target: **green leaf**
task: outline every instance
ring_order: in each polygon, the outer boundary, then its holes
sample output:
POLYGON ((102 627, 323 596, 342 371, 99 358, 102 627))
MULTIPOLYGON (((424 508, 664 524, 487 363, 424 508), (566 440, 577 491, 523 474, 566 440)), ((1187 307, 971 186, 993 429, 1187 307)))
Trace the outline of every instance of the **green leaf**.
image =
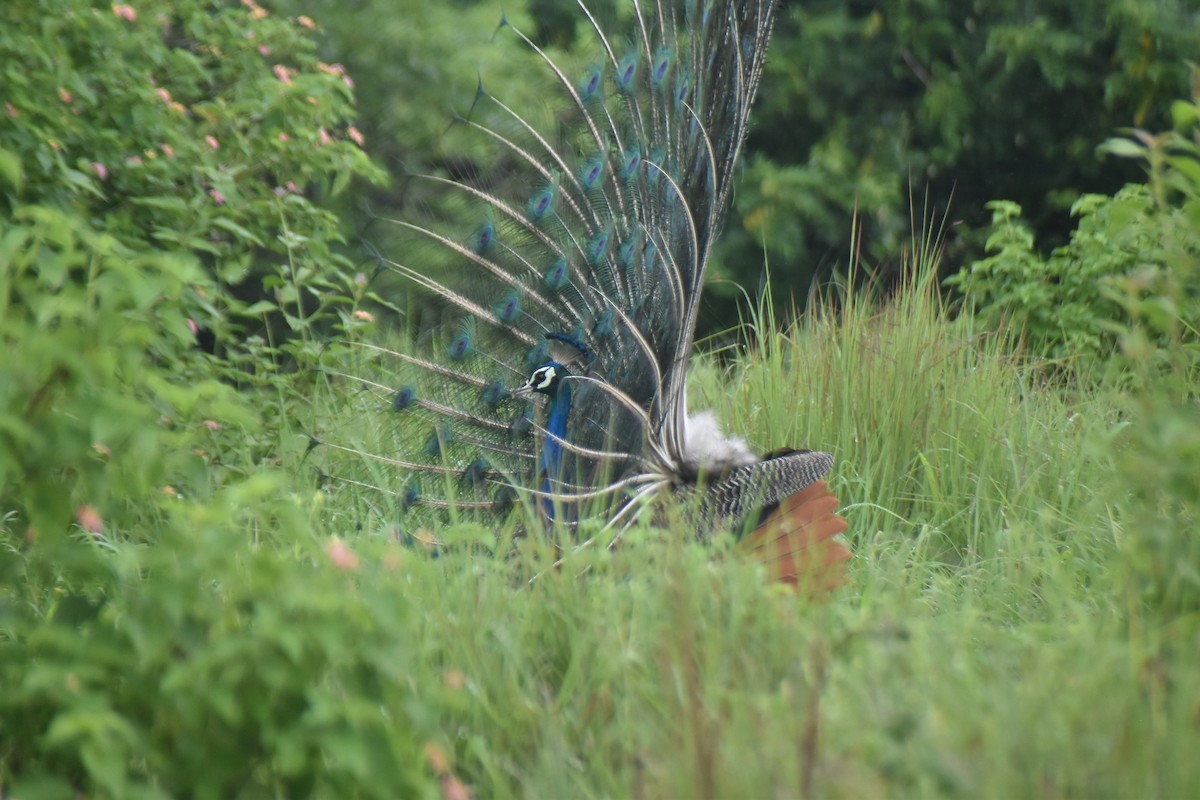
POLYGON ((1200 104, 1183 100, 1178 100, 1171 104, 1170 110, 1174 128, 1178 131, 1185 132, 1200 123, 1200 104))
POLYGON ((278 307, 275 303, 265 300, 261 300, 251 305, 238 311, 239 315, 249 317, 256 317, 262 314, 269 313, 276 311, 278 307))
POLYGON ((263 246, 262 241, 259 237, 249 230, 244 227, 225 217, 217 217, 212 220, 213 225, 228 231, 245 241, 260 247, 263 246))
POLYGON ((4 149, 0 149, 0 178, 7 182, 18 193, 21 191, 23 179, 20 159, 17 154, 4 149))
POLYGON ((129 201, 137 205, 165 210, 175 212, 181 214, 185 213, 189 207, 188 203, 182 198, 177 196, 163 195, 165 196, 147 197, 130 197, 129 201))
POLYGON ((1124 158, 1130 158, 1143 159, 1147 157, 1148 152, 1146 148, 1127 138, 1120 137, 1118 138, 1110 138, 1097 147, 1097 152, 1124 158))

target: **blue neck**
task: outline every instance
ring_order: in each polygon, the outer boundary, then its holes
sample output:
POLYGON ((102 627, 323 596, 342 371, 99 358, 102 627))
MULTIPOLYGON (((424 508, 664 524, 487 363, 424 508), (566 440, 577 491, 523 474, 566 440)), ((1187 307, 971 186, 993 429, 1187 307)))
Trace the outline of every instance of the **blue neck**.
MULTIPOLYGON (((547 431, 559 440, 566 440, 567 424, 572 398, 572 389, 569 381, 563 380, 559 384, 557 389, 548 406, 547 431)), ((556 479, 560 477, 559 472, 561 467, 563 448, 560 442, 548 436, 543 445, 542 462, 542 469, 548 479, 556 479)))

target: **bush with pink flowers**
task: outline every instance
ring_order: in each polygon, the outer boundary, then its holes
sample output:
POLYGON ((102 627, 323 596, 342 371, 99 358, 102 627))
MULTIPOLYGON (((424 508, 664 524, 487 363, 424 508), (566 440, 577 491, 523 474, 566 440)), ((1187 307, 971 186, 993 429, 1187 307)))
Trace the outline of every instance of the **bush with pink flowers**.
POLYGON ((11 218, 21 206, 47 205, 77 214, 91 230, 106 233, 134 251, 164 251, 197 259, 217 284, 201 323, 209 348, 223 349, 240 334, 269 330, 282 338, 300 333, 326 306, 326 298, 349 286, 350 264, 339 253, 339 223, 327 203, 357 177, 378 179, 380 174, 361 149, 362 136, 354 125, 353 83, 341 65, 323 63, 315 56, 313 19, 277 17, 251 0, 238 5, 202 0, 101 5, 85 0, 52 0, 48 3, 13 2, 0 7, 0 162, 11 177, 0 194, 0 217, 11 218))
POLYGON ((431 784, 414 727, 388 710, 421 707, 404 681, 406 603, 380 581, 358 581, 358 572, 379 571, 379 559, 318 534, 288 475, 274 467, 281 448, 277 417, 261 409, 295 402, 304 389, 286 386, 279 367, 343 311, 342 296, 357 290, 328 201, 357 177, 377 178, 354 125, 352 83, 344 70, 313 55, 313 19, 276 18, 257 4, 183 0, 101 4, 87 0, 0 3, 0 687, 0 797, 420 796, 431 784))

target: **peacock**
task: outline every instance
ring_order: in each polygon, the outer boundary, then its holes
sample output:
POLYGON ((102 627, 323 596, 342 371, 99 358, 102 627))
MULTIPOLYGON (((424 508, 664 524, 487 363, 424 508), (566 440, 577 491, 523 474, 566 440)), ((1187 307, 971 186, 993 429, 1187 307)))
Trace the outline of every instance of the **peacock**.
POLYGON ((471 107, 453 116, 449 127, 470 138, 490 170, 446 169, 409 177, 424 198, 421 212, 389 222, 394 238, 380 257, 376 294, 406 315, 399 343, 354 341, 359 368, 330 370, 336 379, 356 388, 357 411, 379 421, 374 441, 346 441, 324 431, 309 441, 341 456, 339 469, 321 475, 379 494, 396 513, 499 514, 523 505, 530 527, 572 529, 588 518, 615 532, 670 505, 682 508, 687 525, 705 536, 723 528, 744 533, 739 549, 765 564, 769 575, 788 584, 834 585, 850 552, 836 537, 846 527, 824 477, 834 462, 829 453, 788 449, 758 456, 741 439, 722 432, 712 411, 688 414, 686 379, 707 265, 730 201, 735 171, 774 20, 775 0, 635 0, 609 23, 578 0, 580 18, 595 44, 595 59, 576 67, 502 17, 496 33, 515 36, 539 66, 534 85, 546 102, 533 109, 510 105, 480 78, 471 107), (347 459, 357 459, 358 473, 344 467, 347 459))

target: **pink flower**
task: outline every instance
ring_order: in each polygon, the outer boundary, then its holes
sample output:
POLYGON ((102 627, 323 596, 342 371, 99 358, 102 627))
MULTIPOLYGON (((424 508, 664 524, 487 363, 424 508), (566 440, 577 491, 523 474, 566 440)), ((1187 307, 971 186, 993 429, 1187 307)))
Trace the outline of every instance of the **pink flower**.
POLYGON ((155 90, 155 92, 163 102, 168 103, 172 100, 170 92, 166 89, 160 87, 155 90))
POLYGON ((119 18, 132 22, 136 20, 137 16, 136 10, 131 6, 127 4, 112 4, 112 12, 119 18))
POLYGON ((264 18, 268 15, 265 9, 257 5, 257 3, 252 0, 242 0, 242 5, 250 11, 251 18, 255 20, 259 20, 264 18))
POLYGON ((225 205, 226 200, 225 196, 219 191, 215 189, 210 189, 209 193, 216 203, 220 205, 225 205))
POLYGON ((211 149, 216 150, 220 149, 220 144, 216 138, 210 134, 205 136, 205 142, 209 145, 211 149))
POLYGON ((198 336, 199 330, 198 326, 194 319, 188 318, 186 321, 188 327, 193 336, 198 336))
POLYGON ((322 146, 328 145, 332 142, 332 138, 325 128, 321 128, 318 132, 318 136, 319 144, 322 146))
POLYGON ((354 571, 358 569, 360 562, 358 557, 341 538, 332 537, 326 547, 326 552, 330 560, 336 568, 346 571, 354 571))
POLYGON ((103 529, 103 521, 101 515, 93 506, 87 505, 80 505, 75 512, 77 522, 80 526, 93 535, 97 535, 101 533, 103 529))
POLYGON ((297 17, 297 23, 303 27, 309 29, 315 29, 316 26, 314 21, 307 16, 301 16, 297 17))
POLYGON ((365 138, 359 129, 353 126, 350 126, 347 131, 349 138, 362 148, 365 142, 365 138))
POLYGON ((6 113, 11 119, 16 119, 20 117, 19 111, 10 103, 6 101, 5 106, 6 113))
POLYGON ((270 53, 270 48, 265 45, 261 45, 257 48, 260 55, 264 56, 268 56, 270 53))
POLYGON ((439 776, 449 774, 450 770, 449 759, 444 750, 435 742, 430 741, 425 743, 422 748, 422 753, 426 761, 435 773, 439 776))
POLYGON ((348 75, 343 75, 342 80, 345 85, 350 88, 354 88, 355 85, 353 79, 348 75))
POLYGON ((291 85, 293 82, 292 77, 295 73, 295 71, 283 65, 276 64, 272 67, 272 71, 278 79, 286 85, 291 85))
POLYGON ((301 192, 297 184, 293 181, 288 181, 285 185, 286 189, 291 192, 295 194, 300 194, 301 192))
POLYGON ((288 133, 281 131, 278 135, 278 139, 282 142, 286 142, 290 141, 290 137, 288 133))
POLYGON ((139 156, 131 156, 126 159, 126 163, 131 166, 139 166, 143 164, 143 159, 139 156))
POLYGON ((108 170, 101 162, 92 162, 91 167, 102 181, 107 179, 108 175, 108 170))
POLYGON ((168 144, 163 143, 160 148, 163 155, 169 158, 174 158, 175 152, 173 148, 168 144))

